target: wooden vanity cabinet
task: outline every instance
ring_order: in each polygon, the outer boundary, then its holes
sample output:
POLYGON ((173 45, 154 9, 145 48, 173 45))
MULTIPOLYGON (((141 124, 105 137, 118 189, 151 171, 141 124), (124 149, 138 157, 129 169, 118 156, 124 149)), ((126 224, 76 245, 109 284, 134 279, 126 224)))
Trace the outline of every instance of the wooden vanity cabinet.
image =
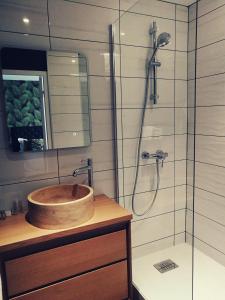
POLYGON ((2 278, 4 294, 4 300, 8 299, 21 300, 86 300, 115 300, 132 299, 131 289, 130 221, 128 217, 126 221, 119 221, 107 226, 100 226, 90 230, 63 235, 61 230, 60 237, 51 238, 50 240, 39 238, 37 242, 33 242, 25 246, 21 245, 1 253, 2 278))

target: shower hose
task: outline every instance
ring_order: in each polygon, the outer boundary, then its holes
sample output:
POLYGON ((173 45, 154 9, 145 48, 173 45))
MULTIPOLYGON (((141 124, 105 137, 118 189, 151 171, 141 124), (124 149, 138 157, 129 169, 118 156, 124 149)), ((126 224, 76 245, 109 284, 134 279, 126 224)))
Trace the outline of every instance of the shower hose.
POLYGON ((153 53, 151 57, 151 58, 147 64, 146 71, 146 78, 145 85, 144 100, 142 112, 141 119, 140 131, 138 139, 137 155, 136 164, 136 170, 134 183, 132 195, 132 210, 136 216, 142 216, 148 213, 152 208, 154 204, 155 203, 159 188, 160 183, 159 166, 159 159, 156 158, 156 164, 157 182, 155 191, 154 196, 151 202, 148 207, 144 212, 140 213, 137 212, 135 206, 135 200, 137 184, 140 166, 140 156, 143 133, 144 122, 148 99, 149 85, 150 70, 152 61, 157 51, 157 47, 153 53))

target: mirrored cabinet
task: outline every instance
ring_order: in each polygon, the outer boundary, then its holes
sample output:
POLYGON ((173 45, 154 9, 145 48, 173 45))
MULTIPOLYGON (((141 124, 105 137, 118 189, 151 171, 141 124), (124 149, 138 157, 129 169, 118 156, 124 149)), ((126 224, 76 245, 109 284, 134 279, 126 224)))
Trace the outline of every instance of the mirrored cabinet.
POLYGON ((76 52, 45 51, 24 49, 8 48, 3 48, 1 52, 3 97, 4 118, 7 131, 7 136, 10 148, 15 152, 34 151, 42 151, 52 149, 89 146, 91 140, 89 100, 88 79, 88 65, 86 57, 80 53, 76 52))

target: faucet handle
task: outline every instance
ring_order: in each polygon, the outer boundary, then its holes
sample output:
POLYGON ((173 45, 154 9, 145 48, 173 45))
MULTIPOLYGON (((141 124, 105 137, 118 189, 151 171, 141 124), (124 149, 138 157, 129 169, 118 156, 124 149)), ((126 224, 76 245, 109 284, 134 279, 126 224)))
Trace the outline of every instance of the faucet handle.
POLYGON ((88 159, 83 159, 81 160, 81 164, 82 164, 86 163, 87 166, 92 166, 93 162, 92 164, 92 159, 90 158, 86 158, 88 159))
POLYGON ((79 162, 82 164, 87 163, 87 159, 83 159, 79 162))

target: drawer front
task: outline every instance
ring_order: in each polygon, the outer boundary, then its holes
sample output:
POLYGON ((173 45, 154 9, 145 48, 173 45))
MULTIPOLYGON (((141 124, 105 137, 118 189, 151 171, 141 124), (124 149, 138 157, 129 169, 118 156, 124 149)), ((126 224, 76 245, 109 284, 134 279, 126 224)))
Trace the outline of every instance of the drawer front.
POLYGON ((127 258, 126 239, 126 230, 120 230, 122 231, 115 232, 97 237, 75 243, 52 249, 5 262, 6 275, 8 291, 9 296, 11 296, 40 287, 47 284, 97 268, 127 258))
POLYGON ((13 300, 48 300, 50 299, 59 300, 117 300, 128 299, 128 289, 127 266, 127 261, 123 261, 85 274, 50 286, 24 295, 13 298, 13 300))

